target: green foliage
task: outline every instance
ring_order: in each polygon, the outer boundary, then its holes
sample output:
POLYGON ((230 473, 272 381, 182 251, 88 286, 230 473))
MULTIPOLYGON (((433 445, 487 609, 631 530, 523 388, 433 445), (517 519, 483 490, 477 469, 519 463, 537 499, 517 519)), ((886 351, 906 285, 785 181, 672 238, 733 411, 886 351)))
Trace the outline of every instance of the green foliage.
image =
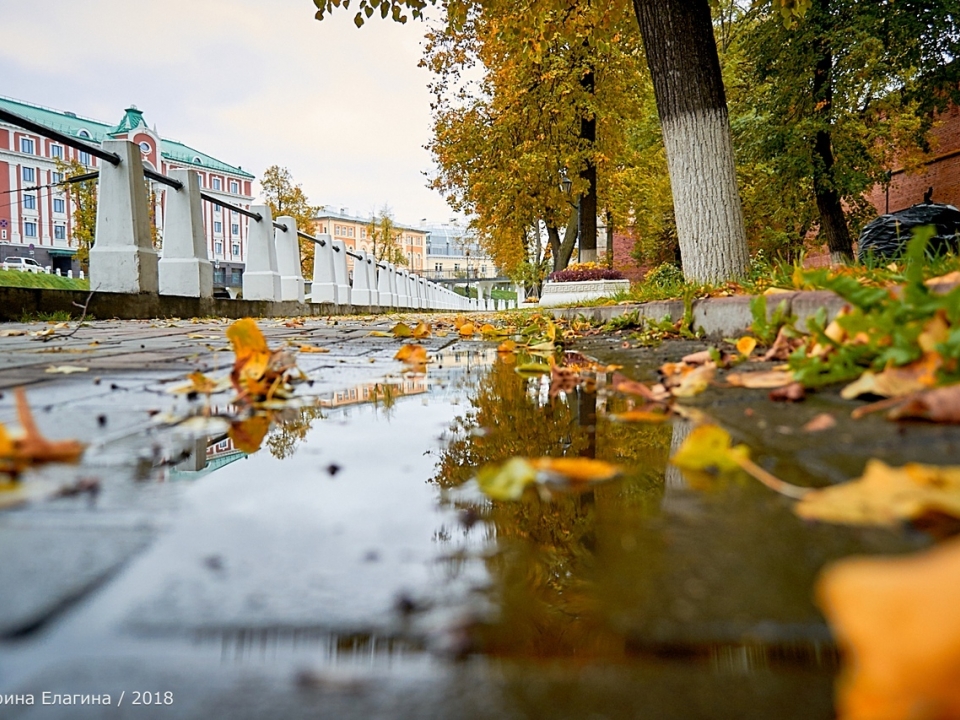
POLYGON ((663 263, 646 274, 644 278, 644 282, 659 288, 665 288, 681 285, 684 281, 683 271, 678 267, 670 263, 663 263))
MULTIPOLYGON (((94 179, 83 182, 73 183, 66 186, 73 209, 71 237, 77 248, 75 258, 86 272, 89 268, 89 252, 95 240, 97 207, 97 195, 98 181, 94 179)), ((55 161, 57 170, 66 179, 85 174, 90 171, 77 160, 65 161, 59 158, 55 161)))
POLYGON ((750 330, 757 337, 761 344, 769 346, 773 344, 781 328, 794 323, 795 319, 788 311, 786 301, 781 301, 768 319, 767 300, 766 295, 757 295, 750 300, 750 309, 753 320, 750 330))
POLYGON ((89 290, 89 280, 63 277, 52 274, 34 273, 15 270, 0 270, 0 286, 13 287, 42 288, 68 290, 89 290))
POLYGON ((408 260, 400 241, 403 231, 395 225, 390 208, 384 205, 377 216, 373 216, 367 228, 368 236, 373 245, 373 253, 377 260, 385 261, 397 265, 408 265, 408 260))

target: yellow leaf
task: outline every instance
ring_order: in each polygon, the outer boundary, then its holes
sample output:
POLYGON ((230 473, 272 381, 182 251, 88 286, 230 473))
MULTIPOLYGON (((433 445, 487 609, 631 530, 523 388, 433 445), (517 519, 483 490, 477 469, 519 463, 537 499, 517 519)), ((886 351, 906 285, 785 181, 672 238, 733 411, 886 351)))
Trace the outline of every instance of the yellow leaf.
POLYGON ((743 336, 736 342, 736 348, 739 353, 745 357, 749 357, 751 355, 757 344, 757 340, 755 338, 747 336, 743 336))
POLYGON ((228 432, 229 437, 237 449, 244 453, 251 454, 259 450, 270 426, 270 419, 263 415, 257 415, 242 421, 232 423, 228 432))
POLYGON ((380 331, 371 331, 368 336, 381 337, 394 337, 392 333, 388 332, 380 331))
POLYGON ((476 329, 473 323, 468 322, 459 326, 458 331, 461 337, 470 337, 476 333, 476 329))
POLYGON ((431 335, 431 325, 421 320, 413 330, 413 335, 416 339, 421 340, 427 338, 431 335))
POLYGON ((516 351, 517 343, 513 340, 509 339, 502 342, 498 347, 496 352, 503 354, 512 353, 516 351))
POLYGON ((502 335, 505 332, 488 323, 481 326, 480 331, 481 334, 486 337, 502 335))
POLYGON ((551 371, 550 365, 543 363, 531 362, 517 365, 514 371, 522 376, 527 377, 542 374, 550 373, 551 371))
POLYGON ((390 331, 395 338, 408 338, 414 336, 413 330, 403 322, 398 322, 390 331))
POLYGON ((844 668, 838 683, 837 709, 840 720, 932 720, 960 717, 960 588, 960 542, 954 540, 931 550, 902 558, 849 558, 829 566, 821 575, 816 588, 817 599, 844 653, 844 668))
POLYGON ((632 410, 610 415, 611 419, 620 422, 644 422, 661 423, 668 419, 668 414, 662 412, 658 412, 639 410, 632 410))
POLYGON ((795 507, 795 511, 801 518, 844 524, 894 526, 904 521, 913 520, 933 511, 960 518, 960 467, 941 467, 911 463, 899 468, 889 466, 879 460, 873 459, 868 462, 863 475, 854 481, 809 492, 795 507))
POLYGON ((777 388, 786 386, 794 382, 792 372, 788 371, 773 370, 768 371, 741 373, 730 373, 725 378, 729 385, 737 387, 752 388, 777 388))
POLYGON ((674 465, 685 470, 731 472, 740 468, 742 459, 749 459, 749 449, 744 445, 732 446, 731 436, 722 428, 716 425, 701 425, 692 430, 670 461, 674 465))
POLYGON ((681 398, 687 398, 695 396, 706 390, 713 378, 716 370, 716 365, 713 363, 705 363, 705 364, 688 371, 683 374, 679 384, 670 389, 672 395, 681 398))
POLYGON ((863 373, 859 379, 848 385, 841 391, 841 396, 846 399, 852 399, 865 394, 877 395, 883 397, 898 397, 911 394, 934 386, 937 381, 937 373, 943 362, 942 358, 938 353, 930 352, 918 361, 901 367, 889 367, 878 374, 868 370, 863 373))
POLYGON ((298 346, 299 352, 306 353, 329 353, 330 349, 310 345, 308 344, 302 344, 298 346))
POLYGON ((525 458, 514 457, 502 466, 488 466, 481 469, 477 478, 478 485, 483 492, 494 500, 515 500, 521 497, 526 486, 535 482, 536 478, 536 470, 525 458))
POLYGON ((564 480, 581 483, 590 482, 602 482, 610 480, 619 475, 621 471, 619 467, 601 460, 580 457, 574 458, 559 458, 546 457, 529 460, 535 469, 552 475, 561 476, 564 480))
POLYGON ((422 345, 408 344, 401 347, 393 358, 412 366, 422 366, 426 364, 428 360, 426 349, 422 345))
POLYGON ((226 336, 231 342, 235 354, 238 361, 246 359, 255 354, 263 353, 270 354, 265 338, 253 318, 244 318, 233 322, 226 332, 226 336))

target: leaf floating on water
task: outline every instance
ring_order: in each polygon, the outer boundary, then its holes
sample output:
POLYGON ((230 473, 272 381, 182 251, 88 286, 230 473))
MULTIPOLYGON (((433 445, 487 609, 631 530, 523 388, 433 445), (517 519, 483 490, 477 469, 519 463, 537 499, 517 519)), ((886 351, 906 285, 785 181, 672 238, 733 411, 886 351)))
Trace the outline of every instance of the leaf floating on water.
POLYGON ((727 383, 731 386, 758 389, 767 389, 784 387, 794 382, 793 374, 789 371, 772 370, 768 371, 740 373, 731 373, 726 376, 727 383))
POLYGON ((640 396, 649 401, 654 402, 661 402, 667 400, 671 395, 664 390, 662 386, 658 386, 659 390, 652 388, 641 382, 630 380, 622 380, 615 385, 614 390, 621 393, 640 396))
POLYGON ((576 483, 586 483, 605 482, 613 479, 621 473, 621 469, 617 466, 601 460, 580 457, 574 458, 559 458, 546 457, 529 460, 536 470, 556 476, 560 479, 576 483))
POLYGON ((536 362, 518 364, 514 371, 524 377, 530 377, 551 372, 551 367, 549 364, 536 362))
POLYGON ((741 465, 740 459, 749 457, 749 449, 744 445, 733 446, 731 437, 727 431, 716 425, 709 424, 696 427, 690 433, 670 461, 674 465, 683 469, 698 471, 707 471, 730 472, 740 469, 741 465))
POLYGON ((497 500, 516 500, 521 497, 525 488, 529 485, 541 483, 581 485, 612 480, 620 474, 620 468, 604 461, 587 458, 528 458, 514 457, 502 465, 485 467, 478 473, 477 482, 481 490, 491 498, 497 500))
POLYGON ((88 372, 89 368, 85 367, 66 365, 59 366, 50 366, 46 368, 45 372, 51 374, 70 374, 88 372))
POLYGON ((709 362, 683 373, 678 384, 670 387, 670 392, 674 397, 683 398, 693 397, 701 393, 708 388, 715 375, 716 367, 715 363, 709 362))
POLYGON ((513 339, 509 339, 504 341, 498 346, 497 351, 498 353, 503 354, 514 353, 517 347, 517 343, 513 339))
POLYGON ((501 466, 488 466, 481 469, 477 478, 478 485, 483 492, 494 500, 516 500, 521 497, 525 488, 536 481, 536 469, 524 458, 514 457, 501 466))
POLYGON ((237 449, 244 453, 251 454, 259 450, 270 427, 270 418, 266 415, 257 415, 244 420, 231 423, 228 435, 237 449))
POLYGON ((631 410, 620 413, 609 415, 612 420, 620 422, 638 422, 661 423, 667 420, 670 416, 665 412, 660 412, 640 410, 631 410))
POLYGON ((929 513, 936 512, 960 519, 960 467, 942 467, 912 463, 896 468, 887 465, 880 460, 870 459, 861 477, 851 482, 812 491, 795 507, 795 511, 801 518, 841 524, 895 526, 906 521, 916 520, 929 513))
POLYGON ((421 369, 427 364, 428 360, 427 352, 424 346, 416 344, 408 344, 401 347, 393 358, 402 362, 408 365, 421 369))
POLYGON ((79 460, 85 449, 84 444, 74 440, 48 440, 40 434, 28 405, 25 392, 22 388, 17 388, 15 396, 19 423, 23 432, 22 437, 12 437, 1 423, 0 426, 0 471, 14 475, 33 465, 51 462, 62 462, 73 463, 79 460))
POLYGON ((892 558, 854 558, 836 562, 821 573, 816 590, 817 600, 844 652, 845 668, 838 683, 837 716, 843 720, 935 720, 960 717, 960 587, 960 542, 955 540, 917 555, 892 558))

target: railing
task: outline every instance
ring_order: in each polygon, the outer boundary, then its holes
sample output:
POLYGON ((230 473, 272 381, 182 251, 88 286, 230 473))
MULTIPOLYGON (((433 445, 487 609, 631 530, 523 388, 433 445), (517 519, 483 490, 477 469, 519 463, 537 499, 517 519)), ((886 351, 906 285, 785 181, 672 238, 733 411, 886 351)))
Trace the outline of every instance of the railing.
POLYGON ((491 308, 491 300, 469 300, 433 281, 381 260, 364 251, 354 251, 329 235, 313 236, 298 229, 295 217, 283 216, 274 220, 267 205, 254 205, 250 209, 226 202, 200 189, 197 172, 177 167, 168 176, 144 166, 138 145, 126 140, 106 140, 99 147, 0 108, 0 120, 52 139, 103 160, 100 170, 68 178, 63 184, 97 179, 99 184, 96 242, 90 250, 91 288, 101 291, 204 297, 212 296, 212 272, 200 205, 203 200, 249 218, 243 292, 245 300, 305 301, 305 284, 300 265, 299 239, 315 243, 311 302, 334 303, 340 311, 357 308, 368 311, 376 308, 474 310, 491 308), (164 237, 160 258, 154 248, 150 232, 144 179, 172 188, 164 197, 164 237), (352 258, 353 272, 349 273, 348 258, 352 258))

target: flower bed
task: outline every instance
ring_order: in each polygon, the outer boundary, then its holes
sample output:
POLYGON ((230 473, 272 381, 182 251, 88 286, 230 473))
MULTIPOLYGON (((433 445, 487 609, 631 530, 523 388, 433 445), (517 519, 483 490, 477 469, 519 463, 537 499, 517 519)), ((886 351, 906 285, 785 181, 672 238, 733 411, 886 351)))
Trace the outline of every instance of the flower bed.
POLYGON ((551 307, 565 305, 572 305, 611 296, 619 292, 629 291, 630 283, 620 272, 593 262, 573 265, 562 271, 552 273, 543 286, 539 303, 540 307, 551 307))

